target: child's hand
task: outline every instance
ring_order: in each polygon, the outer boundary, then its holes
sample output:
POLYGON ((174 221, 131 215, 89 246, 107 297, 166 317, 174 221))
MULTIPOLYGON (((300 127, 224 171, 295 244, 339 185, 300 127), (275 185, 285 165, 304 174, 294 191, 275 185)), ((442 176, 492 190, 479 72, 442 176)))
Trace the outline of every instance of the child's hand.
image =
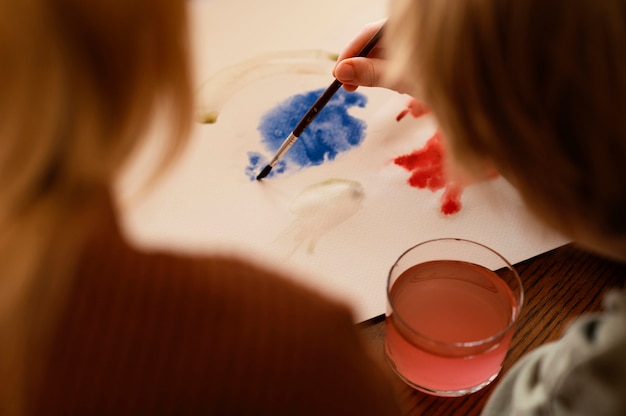
POLYGON ((413 95, 415 90, 410 84, 401 81, 388 79, 387 75, 389 62, 385 58, 385 37, 384 35, 375 48, 371 51, 367 57, 354 57, 358 52, 382 25, 386 21, 382 20, 366 25, 362 30, 346 47, 339 56, 333 75, 344 84, 343 87, 348 91, 354 91, 360 86, 387 88, 402 93, 413 95))

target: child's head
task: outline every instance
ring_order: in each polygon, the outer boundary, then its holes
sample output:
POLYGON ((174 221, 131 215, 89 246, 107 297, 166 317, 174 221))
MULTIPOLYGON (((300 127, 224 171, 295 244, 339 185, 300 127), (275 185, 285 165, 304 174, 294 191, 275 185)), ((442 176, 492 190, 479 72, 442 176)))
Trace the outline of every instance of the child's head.
POLYGON ((547 222, 579 241, 626 258, 626 0, 581 0, 577 1, 533 0, 393 0, 391 10, 389 39, 403 73, 412 75, 422 90, 424 99, 434 112, 447 139, 454 159, 469 167, 491 163, 518 188, 528 205, 547 222))
POLYGON ((187 120, 190 112, 190 99, 186 50, 186 8, 183 0, 89 0, 27 0, 15 1, 1 0, 0 5, 0 135, 2 142, 0 157, 0 193, 4 210, 13 202, 23 207, 23 198, 32 198, 43 192, 56 192, 56 188, 109 181, 147 125, 157 102, 173 104, 172 116, 187 120))
POLYGON ((79 236, 84 230, 84 218, 94 210, 81 206, 102 193, 101 189, 111 185, 116 174, 149 125, 155 111, 162 106, 168 110, 173 129, 171 145, 177 149, 191 119, 191 96, 188 72, 186 9, 184 0, 0 0, 0 276, 0 334, 0 414, 19 414, 35 372, 47 332, 69 282, 72 255, 77 251, 79 236))

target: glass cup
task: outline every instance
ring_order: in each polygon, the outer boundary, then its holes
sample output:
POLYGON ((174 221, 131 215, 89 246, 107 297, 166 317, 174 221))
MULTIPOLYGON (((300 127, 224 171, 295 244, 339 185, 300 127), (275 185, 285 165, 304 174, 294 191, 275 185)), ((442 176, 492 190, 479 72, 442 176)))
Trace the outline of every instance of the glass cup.
POLYGON ((501 370, 523 302, 523 287, 518 274, 507 260, 493 250, 479 243, 455 238, 443 238, 423 242, 404 252, 393 265, 388 275, 385 344, 385 355, 393 370, 410 386, 426 393, 439 396, 461 396, 478 391, 494 380, 501 370))

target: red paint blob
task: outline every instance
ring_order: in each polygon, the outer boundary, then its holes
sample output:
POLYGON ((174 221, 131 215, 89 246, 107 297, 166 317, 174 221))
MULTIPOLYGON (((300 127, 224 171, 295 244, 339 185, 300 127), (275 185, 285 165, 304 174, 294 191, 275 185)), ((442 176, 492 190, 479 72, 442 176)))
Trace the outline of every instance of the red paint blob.
POLYGON ((411 186, 419 188, 427 188, 434 191, 442 188, 446 184, 442 167, 443 163, 443 150, 440 141, 439 133, 437 132, 427 141, 423 148, 414 151, 407 155, 400 156, 394 159, 395 164, 402 167, 411 172, 408 182, 411 186))
POLYGON ((441 211, 445 216, 459 212, 462 206, 460 201, 463 190, 463 187, 457 184, 448 184, 444 169, 444 149, 442 145, 440 133, 437 131, 426 143, 422 148, 414 151, 409 154, 400 156, 394 159, 394 163, 412 173, 407 181, 410 186, 422 189, 428 189, 432 191, 436 191, 445 188, 441 201, 441 211))
POLYGON ((430 112, 430 109, 426 105, 419 101, 415 99, 411 99, 407 105, 407 108, 405 109, 396 116, 396 120, 399 121, 403 118, 410 113, 413 117, 418 118, 430 112))
POLYGON ((445 215, 450 215, 459 212, 462 206, 460 201, 462 193, 464 189, 461 185, 448 184, 441 198, 441 212, 445 215))
MULTIPOLYGON (((397 157, 393 160, 395 164, 402 167, 412 173, 407 181, 410 186, 433 191, 444 189, 441 199, 440 206, 441 212, 445 215, 455 214, 461 210, 461 197, 464 187, 458 184, 448 183, 444 170, 444 160, 445 154, 440 133, 437 130, 421 149, 416 150, 409 154, 397 157)), ((396 116, 398 122, 408 114, 417 118, 429 113, 430 109, 424 104, 412 98, 406 108, 396 116)))
MULTIPOLYGON (((437 130, 427 141, 423 147, 412 152, 395 158, 394 163, 411 172, 410 178, 406 181, 412 187, 434 191, 444 189, 440 202, 440 209, 443 215, 450 215, 458 212, 462 209, 461 198, 464 188, 472 183, 451 182, 445 175, 445 150, 440 132, 437 130)), ((397 122, 410 113, 413 117, 418 118, 430 112, 428 107, 415 99, 411 99, 406 108, 396 116, 397 122)), ((485 179, 493 179, 499 176, 498 172, 487 166, 485 172, 485 179)))

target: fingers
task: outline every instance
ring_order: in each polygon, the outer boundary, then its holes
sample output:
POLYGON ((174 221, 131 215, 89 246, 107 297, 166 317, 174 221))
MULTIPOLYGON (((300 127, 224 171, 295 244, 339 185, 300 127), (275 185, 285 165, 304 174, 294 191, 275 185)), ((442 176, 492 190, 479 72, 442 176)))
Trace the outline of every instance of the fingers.
POLYGON ((355 57, 363 47, 386 21, 386 18, 366 25, 346 47, 339 56, 333 72, 334 77, 342 82, 345 90, 351 92, 355 90, 360 86, 375 87, 380 87, 394 90, 401 93, 416 96, 417 89, 407 81, 403 79, 397 79, 393 80, 388 78, 388 63, 385 59, 385 36, 381 39, 373 50, 369 53, 367 57, 355 57))
MULTIPOLYGON (((356 56, 358 53, 369 40, 378 30, 384 23, 386 19, 384 19, 379 21, 371 23, 363 27, 363 28, 354 39, 352 39, 340 54, 338 58, 338 63, 344 59, 356 56)), ((377 46, 368 56, 377 56, 380 51, 381 47, 377 46)), ((384 41, 384 36, 379 43, 380 46, 384 41)))
POLYGON ((343 83, 343 88, 350 92, 356 90, 359 86, 370 87, 380 87, 389 89, 416 97, 418 96, 416 87, 404 79, 392 79, 386 76, 389 63, 384 59, 356 57, 358 58, 348 58, 341 61, 336 65, 334 72, 336 79, 343 83))
POLYGON ((380 74, 384 69, 385 62, 381 59, 365 58, 356 57, 358 58, 348 58, 338 63, 335 68, 334 75, 338 80, 347 85, 360 86, 366 86, 370 87, 375 86, 381 86, 380 74))

